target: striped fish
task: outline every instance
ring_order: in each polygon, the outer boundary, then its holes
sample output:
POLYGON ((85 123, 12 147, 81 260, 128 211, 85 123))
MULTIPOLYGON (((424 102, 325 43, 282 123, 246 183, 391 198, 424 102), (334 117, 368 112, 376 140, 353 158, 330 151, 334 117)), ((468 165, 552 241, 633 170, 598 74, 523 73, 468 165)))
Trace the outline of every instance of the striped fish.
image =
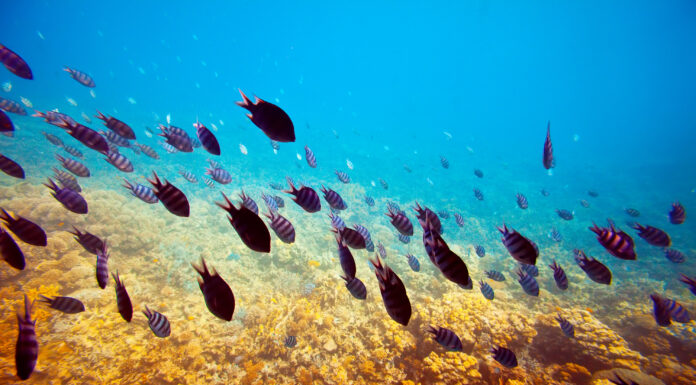
POLYGON ((15 360, 17 375, 21 380, 25 380, 29 378, 35 367, 39 351, 39 347, 35 332, 35 327, 36 321, 31 320, 31 308, 34 304, 29 302, 27 295, 25 293, 24 298, 24 316, 17 312, 18 327, 19 331, 16 345, 15 360))
POLYGON ((160 124, 161 133, 158 135, 164 138, 166 143, 174 147, 179 151, 188 153, 193 152, 193 145, 191 139, 187 136, 175 134, 174 132, 179 132, 172 129, 172 126, 166 127, 160 124))
POLYGON ((283 208, 286 206, 282 197, 275 195, 270 196, 274 199, 278 207, 279 208, 283 208))
POLYGON ((101 136, 98 132, 76 122, 72 124, 64 120, 62 120, 56 124, 67 131, 67 133, 89 148, 106 155, 109 151, 109 147, 105 138, 101 136))
POLYGON ((221 319, 227 321, 231 321, 235 308, 235 298, 231 289, 224 279, 214 270, 210 272, 207 267, 204 259, 201 257, 201 265, 198 266, 192 263, 192 267, 200 274, 198 281, 199 287, 204 296, 205 303, 208 309, 212 314, 221 319))
POLYGON ((637 223, 632 227, 640 233, 638 235, 652 245, 660 247, 669 247, 671 244, 671 240, 668 234, 664 231, 660 229, 656 228, 652 226, 643 226, 637 223))
POLYGON ((552 228, 549 234, 549 237, 556 242, 560 242, 564 239, 563 238, 559 231, 554 227, 555 228, 552 228))
POLYGON ((483 173, 480 169, 475 169, 474 172, 475 176, 477 176, 479 178, 483 178, 484 174, 483 173))
POLYGON ((52 195, 58 201, 68 210, 78 214, 88 214, 88 205, 85 199, 78 193, 68 188, 60 188, 50 177, 48 180, 48 184, 43 185, 53 190, 52 195))
POLYGON ((31 116, 35 117, 39 117, 43 119, 48 123, 53 125, 58 126, 64 121, 71 125, 76 125, 77 123, 75 120, 66 114, 61 113, 57 111, 51 111, 43 112, 36 110, 34 115, 31 116))
POLYGON ((74 226, 73 227, 74 231, 67 231, 74 235, 74 239, 88 252, 96 255, 98 251, 104 249, 104 242, 98 237, 86 231, 83 232, 74 226))
POLYGON ((173 146, 167 143, 160 141, 158 142, 160 145, 167 153, 171 154, 179 152, 179 150, 173 146))
POLYGON ((591 257, 587 257, 583 251, 575 248, 574 253, 576 262, 585 272, 590 279, 598 283, 609 285, 611 284, 612 275, 609 269, 602 263, 591 257))
POLYGON ((148 187, 141 184, 133 184, 124 177, 124 182, 123 187, 130 190, 130 193, 144 202, 151 204, 157 203, 159 200, 152 189, 148 187))
POLYGON ((8 263, 12 267, 18 270, 23 270, 26 265, 25 257, 22 251, 11 236, 0 226, 0 257, 8 263))
POLYGON ((153 333, 158 337, 163 338, 170 336, 171 332, 170 324, 166 316, 156 311, 149 309, 146 305, 146 311, 142 312, 148 319, 148 324, 153 333))
POLYGON ((23 217, 16 215, 16 218, 10 215, 4 208, 0 208, 0 218, 4 223, 6 228, 16 235, 19 239, 28 244, 36 246, 47 246, 47 237, 45 231, 40 226, 29 220, 23 217))
POLYGON ((585 208, 589 208, 590 206, 589 202, 586 200, 582 199, 581 201, 580 199, 580 204, 585 208))
POLYGON ((339 235, 336 235, 336 239, 338 251, 339 261, 341 265, 345 277, 351 278, 355 277, 356 273, 356 266, 355 261, 350 250, 346 245, 339 235))
POLYGON ((504 366, 508 368, 515 368, 518 364, 516 356, 512 351, 506 348, 498 346, 491 349, 491 353, 493 354, 493 358, 498 362, 504 366))
POLYGON ((691 319, 688 312, 682 305, 675 301, 667 298, 663 298, 664 303, 670 314, 670 317, 675 321, 681 323, 689 323, 691 319))
POLYGON ((22 167, 17 163, 11 159, 4 156, 4 155, 0 154, 0 170, 10 176, 20 179, 25 179, 25 173, 22 167))
POLYGON ((240 195, 239 196, 240 200, 242 201, 242 205, 258 215, 259 209, 258 211, 258 206, 254 200, 250 197, 242 190, 240 195))
POLYGON ((18 102, 8 99, 0 97, 0 109, 5 110, 3 111, 14 113, 20 115, 27 115, 27 113, 23 106, 18 102))
POLYGON ((655 319, 658 326, 669 326, 671 323, 671 316, 670 311, 664 298, 654 293, 649 296, 653 302, 653 315, 655 319))
POLYGON ((346 184, 350 183, 351 179, 349 175, 343 171, 335 170, 335 173, 340 181, 345 184, 346 184))
POLYGON ((69 73, 72 78, 81 84, 86 87, 92 88, 96 87, 94 81, 90 76, 83 72, 73 69, 69 67, 66 67, 62 70, 69 73))
POLYGON ((682 204, 678 202, 674 202, 672 205, 672 209, 669 213, 670 222, 673 224, 681 224, 685 221, 686 213, 685 215, 685 210, 682 204))
POLYGON ((522 194, 521 193, 517 193, 516 195, 517 205, 522 209, 527 209, 528 207, 528 201, 526 197, 522 194))
POLYGON ((84 304, 79 300, 71 297, 59 296, 52 298, 41 295, 41 301, 47 303, 49 307, 60 311, 67 314, 74 314, 79 313, 85 311, 84 304))
POLYGON ((129 140, 121 136, 113 131, 102 131, 104 130, 98 132, 105 137, 108 142, 116 146, 121 147, 128 148, 132 146, 129 140))
POLYGON ((426 253, 429 257, 431 261, 442 273, 447 279, 463 287, 473 287, 473 283, 469 276, 468 269, 466 265, 460 257, 449 248, 447 244, 438 233, 433 231, 428 222, 424 228, 423 241, 425 247, 426 253))
POLYGON ((482 280, 480 281, 479 282, 480 290, 483 296, 488 300, 493 300, 494 298, 494 292, 491 286, 487 283, 482 280))
POLYGON ((252 250, 264 253, 269 253, 271 249, 271 241, 270 234, 263 220, 256 214, 241 204, 238 210, 230 201, 226 195, 222 193, 225 203, 220 203, 216 202, 216 205, 227 211, 230 223, 238 234, 243 243, 252 250))
POLYGON ((405 214, 397 212, 394 208, 389 207, 389 212, 385 213, 390 219, 391 223, 398 232, 403 235, 409 236, 413 236, 413 226, 409 218, 405 214))
POLYGON ((553 270, 554 279, 558 288, 561 290, 566 290, 569 284, 565 273, 562 267, 557 264, 555 260, 553 260, 552 264, 548 266, 553 270))
POLYGON ((214 155, 220 155, 221 153, 220 145, 215 136, 208 128, 198 122, 193 125, 196 129, 196 135, 202 146, 205 150, 214 155))
POLYGON ((287 348, 294 348, 297 344, 297 340, 295 336, 287 336, 284 340, 284 346, 287 348))
POLYGON ((311 213, 318 212, 321 208, 320 199, 315 190, 307 186, 303 186, 299 189, 296 188, 290 178, 288 176, 287 181, 290 187, 290 190, 284 190, 284 192, 294 195, 293 201, 307 212, 311 213))
POLYGON ((692 294, 696 296, 696 279, 693 279, 683 274, 681 274, 680 279, 680 281, 686 284, 689 288, 692 294))
POLYGON ((31 70, 27 63, 16 53, 0 43, 0 60, 7 69, 18 77, 30 80, 34 78, 31 70))
POLYGON ((624 210, 627 215, 628 215, 635 218, 640 216, 640 212, 636 209, 632 208, 627 208, 624 210))
POLYGON ((484 247, 480 245, 476 245, 475 247, 475 251, 478 257, 482 258, 485 257, 486 254, 485 249, 484 247))
POLYGON ((547 131, 546 138, 544 143, 543 158, 542 160, 544 168, 548 170, 554 167, 555 163, 553 155, 553 148, 550 135, 550 120, 547 124, 547 131))
POLYGON ((117 154, 120 153, 119 147, 112 142, 107 140, 107 143, 109 147, 109 149, 108 153, 113 153, 117 154))
POLYGON ((559 326, 564 334, 568 337, 570 338, 574 338, 575 334, 574 327, 569 321, 564 318, 559 314, 555 317, 555 319, 559 324, 559 326))
POLYGON ((530 275, 536 278, 539 274, 538 268, 534 265, 530 265, 521 263, 519 263, 519 267, 530 275))
POLYGON ((376 275, 379 285, 384 305, 390 317, 395 321, 402 325, 407 326, 411 316, 412 311, 410 302, 404 285, 400 278, 393 271, 390 267, 384 264, 377 255, 376 260, 370 259, 371 264, 374 266, 376 275))
POLYGON ((389 186, 388 187, 388 183, 384 180, 385 179, 379 178, 380 185, 382 186, 384 190, 387 190, 389 186))
MULTIPOLYGON (((279 208, 278 207, 277 202, 271 196, 267 195, 264 193, 262 193, 262 198, 270 212, 277 212, 279 208)), ((332 217, 332 221, 333 223, 333 219, 332 217)))
POLYGON ((371 197, 367 195, 365 195, 363 199, 366 204, 370 207, 373 207, 375 204, 374 198, 371 197))
POLYGON ((270 182, 268 186, 275 190, 282 191, 284 188, 285 187, 281 184, 273 182, 270 182))
POLYGON ((477 188, 474 188, 473 191, 474 195, 477 200, 482 201, 484 200, 484 196, 482 192, 477 188))
POLYGON ((341 230, 346 227, 346 225, 344 221, 339 215, 332 213, 330 213, 329 216, 331 220, 331 226, 337 229, 341 230))
POLYGON ((182 169, 179 172, 180 175, 189 182, 194 184, 198 183, 198 180, 196 176, 192 173, 186 170, 182 169))
POLYGON ((367 292, 364 284, 361 280, 356 277, 352 277, 340 276, 345 281, 345 285, 348 290, 351 294, 351 295, 357 299, 364 300, 366 297, 367 292))
POLYGON ((290 221, 275 211, 270 211, 270 213, 265 216, 270 219, 269 226, 281 240, 285 243, 292 244, 295 240, 295 231, 294 227, 290 221))
POLYGON ((133 143, 137 147, 147 156, 154 159, 159 159, 159 156, 155 150, 151 147, 147 145, 143 144, 133 143))
POLYGON ((213 180, 223 185, 231 183, 232 179, 230 173, 223 169, 219 168, 207 168, 205 174, 210 176, 213 180))
POLYGON ((500 282, 505 281, 505 276, 500 272, 495 270, 491 270, 489 271, 485 271, 485 273, 489 279, 500 282))
POLYGON ((437 214, 427 207, 421 207, 417 201, 414 209, 418 221, 421 227, 425 228, 427 222, 429 222, 432 229, 434 231, 441 235, 444 233, 440 219, 437 214))
POLYGON ((183 192, 171 184, 165 179, 165 183, 162 183, 155 172, 153 172, 153 179, 146 179, 154 186, 153 191, 168 211, 175 215, 183 217, 188 217, 190 212, 190 208, 188 200, 183 192))
POLYGON ((410 237, 402 234, 398 234, 397 237, 401 243, 408 244, 410 243, 410 237))
POLYGON ((682 263, 684 262, 686 258, 684 254, 678 250, 674 249, 665 249, 664 252, 665 257, 670 261, 674 263, 682 263))
POLYGON ((568 221, 573 219, 574 217, 574 215, 571 211, 563 209, 557 209, 556 212, 559 217, 563 219, 568 221))
POLYGON ((195 148, 199 148, 203 145, 202 144, 196 137, 192 137, 194 138, 191 138, 192 147, 195 149, 195 148))
POLYGON ((136 138, 135 134, 131 127, 122 121, 113 117, 108 117, 97 111, 96 117, 104 121, 106 127, 114 132, 121 137, 127 139, 131 140, 135 140, 136 138))
POLYGON ((119 153, 110 151, 105 159, 109 163, 115 167, 119 170, 123 172, 129 173, 134 171, 134 168, 130 160, 123 155, 119 153))
POLYGON ((443 168, 448 169, 449 169, 450 165, 448 159, 443 156, 440 156, 440 161, 443 168))
MULTIPOLYGON (((2 110, 0 110, 0 133, 11 134, 15 129, 15 128, 11 120, 7 114, 2 110)), ((53 136, 53 137, 57 139, 57 137, 53 136)))
POLYGON ((329 204, 331 208, 338 210, 345 210, 347 207, 346 203, 338 193, 331 189, 326 189, 322 184, 321 190, 327 203, 329 204))
POLYGON ((516 272, 518 276, 518 281, 527 295, 534 296, 539 296, 539 287, 536 279, 520 268, 516 272))
POLYGON ((443 219, 448 219, 449 217, 450 216, 448 211, 446 210, 441 210, 437 212, 438 216, 443 219))
POLYGON ((107 244, 105 240, 101 249, 97 250, 96 271, 96 277, 98 284, 101 289, 105 288, 108 282, 109 275, 108 268, 108 260, 109 256, 107 244))
POLYGON ((348 227, 344 227, 346 228, 340 229, 333 228, 332 231, 339 235, 343 243, 348 246, 354 249, 366 249, 366 243, 364 238, 359 232, 348 227))
POLYGON ((508 251, 513 258, 519 262, 527 264, 534 265, 539 253, 537 246, 527 238, 523 236, 513 229, 508 229, 504 223, 503 227, 497 229, 503 234, 502 241, 508 251))
POLYGON ((419 272, 420 270, 420 263, 417 258, 413 255, 409 253, 408 252, 406 256, 410 268, 415 272, 419 272))
POLYGON ((385 248, 381 241, 378 241, 377 248, 380 258, 385 259, 387 258, 387 253, 385 248))
POLYGON ((366 246, 366 250, 370 252, 374 252, 374 244, 371 238, 371 236, 368 230, 364 226, 355 224, 357 225, 353 226, 356 231, 362 235, 365 241, 366 246))
POLYGON ((311 168, 316 168, 317 164, 315 156, 311 149, 307 146, 305 146, 305 157, 308 164, 311 168))
POLYGON ((65 145, 64 144, 60 138, 52 134, 44 132, 42 132, 42 133, 47 140, 52 144, 59 147, 63 147, 65 145))
POLYGON ((454 216, 456 224, 461 228, 464 226, 464 218, 458 213, 454 213, 454 216))
POLYGON ((84 158, 84 154, 79 150, 71 146, 66 145, 62 147, 66 152, 78 158, 84 158))
POLYGON ((119 313, 126 322, 131 322, 133 313, 133 309, 131 300, 125 286, 119 276, 118 272, 117 270, 116 274, 111 274, 115 282, 115 287, 117 303, 117 306, 119 313))
POLYGON ((449 329, 441 327, 429 326, 426 332, 433 334, 433 339, 438 343, 450 351, 457 352, 463 350, 462 342, 455 332, 449 329))
POLYGON ((55 158, 60 162, 64 168, 71 172, 75 175, 81 177, 89 177, 90 173, 89 169, 83 164, 75 160, 69 158, 65 158, 58 154, 55 154, 55 158))
POLYGON ((211 179, 206 178, 202 178, 203 182, 210 188, 213 189, 217 186, 215 186, 215 182, 211 179))

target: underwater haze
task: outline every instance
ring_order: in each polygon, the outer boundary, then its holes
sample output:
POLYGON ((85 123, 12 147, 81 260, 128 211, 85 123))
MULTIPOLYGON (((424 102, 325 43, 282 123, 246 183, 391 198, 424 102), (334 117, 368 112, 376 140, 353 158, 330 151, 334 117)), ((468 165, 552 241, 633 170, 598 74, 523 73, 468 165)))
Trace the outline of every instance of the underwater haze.
POLYGON ((696 224, 690 216, 696 205, 696 22, 694 1, 535 1, 522 3, 478 0, 443 2, 200 1, 93 2, 17 1, 1 5, 0 20, 0 193, 0 352, 0 383, 73 384, 627 384, 696 384, 696 224))

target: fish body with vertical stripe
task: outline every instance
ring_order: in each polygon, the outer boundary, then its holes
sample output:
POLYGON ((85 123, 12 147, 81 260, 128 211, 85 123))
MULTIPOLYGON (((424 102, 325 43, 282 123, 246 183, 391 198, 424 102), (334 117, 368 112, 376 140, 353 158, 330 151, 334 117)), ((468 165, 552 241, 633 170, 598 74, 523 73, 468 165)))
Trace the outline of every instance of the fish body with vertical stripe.
POLYGON ((51 298, 41 295, 41 301, 47 303, 49 307, 60 311, 67 314, 74 314, 79 313, 85 311, 84 304, 80 300, 71 297, 59 296, 51 298))
POLYGON ((69 211, 79 214, 88 214, 88 205, 85 199, 77 192, 68 188, 62 188, 55 184, 53 180, 49 178, 48 181, 49 184, 43 184, 52 190, 52 196, 62 204, 69 211))
POLYGON ((13 51, 0 43, 0 60, 7 69, 18 77, 29 80, 33 79, 33 75, 31 69, 23 58, 13 51))
POLYGON ((83 72, 66 66, 63 70, 69 73, 71 77, 79 83, 86 87, 91 88, 95 88, 95 83, 91 76, 83 72))
POLYGON ((39 347, 35 331, 36 321, 31 319, 31 308, 33 304, 29 302, 28 295, 24 294, 24 315, 17 313, 18 328, 19 330, 16 346, 15 357, 16 372, 18 377, 22 380, 28 379, 31 375, 36 365, 39 351, 39 347))
POLYGON ((317 212, 321 209, 321 205, 319 197, 315 190, 307 186, 303 186, 298 190, 288 176, 287 181, 290 187, 290 190, 285 190, 283 191, 294 196, 292 199, 297 204, 305 211, 311 213, 317 212))
POLYGON ((28 244, 36 246, 47 246, 47 237, 45 231, 37 224, 23 217, 16 215, 14 217, 7 212, 4 208, 0 208, 0 218, 4 223, 8 230, 15 234, 19 239, 28 244))
POLYGON ((182 217, 188 217, 190 213, 190 208, 188 200, 184 193, 165 179, 163 184, 157 175, 154 171, 152 179, 147 179, 153 186, 153 191, 165 208, 173 214, 182 217))
POLYGON ((136 138, 135 134, 131 127, 122 121, 113 117, 104 115, 98 111, 96 117, 104 121, 105 126, 123 138, 131 140, 135 140, 136 138))
POLYGON ((157 337, 164 338, 168 337, 171 333, 171 329, 170 324, 166 316, 156 311, 151 310, 145 305, 146 309, 143 313, 148 319, 148 324, 151 330, 157 337))

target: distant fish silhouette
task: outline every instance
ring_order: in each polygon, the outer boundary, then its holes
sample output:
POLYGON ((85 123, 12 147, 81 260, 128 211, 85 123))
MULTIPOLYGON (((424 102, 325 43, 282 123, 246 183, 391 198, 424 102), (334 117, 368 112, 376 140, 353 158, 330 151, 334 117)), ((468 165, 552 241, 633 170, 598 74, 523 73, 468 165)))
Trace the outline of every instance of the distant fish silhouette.
POLYGON ((545 141, 544 145, 543 156, 543 165, 545 169, 552 169, 555 165, 553 154, 553 148, 550 135, 550 120, 547 124, 547 132, 545 141))
POLYGON ((81 84, 86 87, 93 88, 95 87, 95 83, 92 77, 83 72, 73 69, 69 67, 64 67, 64 71, 68 72, 72 78, 81 84))
POLYGON ((684 223, 686 216, 684 207, 678 202, 674 202, 672 205, 672 209, 669 214, 671 224, 680 224, 684 223))
POLYGON ((441 327, 429 326, 426 332, 433 334, 434 340, 444 347, 451 351, 461 351, 463 348, 462 343, 459 337, 452 330, 445 328, 441 327))

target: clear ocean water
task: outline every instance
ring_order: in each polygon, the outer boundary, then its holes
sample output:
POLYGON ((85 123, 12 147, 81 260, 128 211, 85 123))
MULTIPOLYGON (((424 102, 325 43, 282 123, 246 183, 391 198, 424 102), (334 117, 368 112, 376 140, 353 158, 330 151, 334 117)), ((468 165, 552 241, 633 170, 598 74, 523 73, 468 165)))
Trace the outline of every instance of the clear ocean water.
POLYGON ((68 315, 37 301, 32 309, 39 349, 37 364, 27 383, 64 384, 365 384, 609 384, 621 378, 628 384, 692 384, 696 382, 696 324, 672 322, 670 326, 657 326, 650 293, 670 298, 694 315, 696 299, 680 275, 696 279, 696 226, 690 215, 696 204, 695 102, 696 98, 696 5, 691 0, 662 3, 643 1, 537 1, 523 4, 479 0, 463 2, 198 2, 12 2, 0 6, 0 43, 20 55, 32 69, 34 80, 25 80, 0 67, 0 97, 20 102, 29 115, 8 114, 16 129, 13 136, 0 136, 0 153, 24 167, 26 179, 0 174, 0 207, 40 224, 49 238, 46 248, 18 242, 27 260, 24 271, 0 266, 0 383, 16 383, 17 310, 23 311, 24 298, 67 296, 79 299, 87 310, 68 315), (406 327, 388 316, 367 250, 352 250, 358 277, 368 289, 365 301, 353 298, 345 286, 326 200, 318 213, 307 213, 269 182, 287 186, 286 177, 319 191, 322 186, 338 191, 349 207, 338 213, 348 226, 362 224, 386 251, 384 261, 403 281, 414 313, 406 327), (286 205, 278 211, 295 225, 296 240, 288 245, 272 234, 271 253, 258 253, 247 248, 217 205, 225 193, 236 205, 243 189, 267 213, 261 193, 281 196, 286 205), (121 119, 133 128, 137 143, 149 145, 160 155, 157 160, 123 147, 119 151, 133 163, 133 173, 122 173, 61 129, 30 115, 55 109, 94 129, 106 130, 96 111, 121 119), (78 178, 90 211, 84 216, 67 211, 43 185, 60 164, 53 155, 71 156, 45 139, 43 131, 82 151, 91 177, 78 178), (447 280, 427 256, 413 207, 418 203, 442 214, 442 238, 466 264, 474 289, 466 290, 447 280), (73 226, 109 240, 109 272, 118 271, 133 300, 133 321, 125 322, 118 313, 113 279, 103 290, 95 283, 95 257, 72 239, 73 226), (268 137, 246 117, 239 90, 281 107, 293 121, 297 141, 273 148, 268 137), (507 251, 496 228, 507 224, 538 246, 539 297, 528 296, 516 281, 518 264, 507 251), (161 204, 147 205, 122 188, 123 178, 146 185, 153 171, 183 191, 192 207, 188 219, 173 215, 161 204), (232 322, 221 321, 208 311, 193 267, 202 257, 229 285, 237 300, 232 322), (160 124, 181 127, 194 137, 196 120, 210 128, 222 146, 218 157, 198 147, 191 153, 166 153, 158 136, 160 124), (607 225, 608 218, 635 240, 636 261, 621 260, 609 254, 587 227, 607 225), (666 259, 664 248, 648 244, 630 225, 636 222, 665 230, 686 261, 677 264, 666 259), (573 249, 581 249, 611 269, 611 285, 593 283, 574 261, 573 249), (402 243, 386 215, 387 201, 399 204, 416 229, 409 243, 402 243), (153 334, 143 313, 146 305, 168 317, 172 335, 162 339, 153 334), (427 330, 429 325, 451 329, 464 344, 460 352, 438 345, 427 330), (211 158, 232 175, 232 183, 209 188, 203 181, 211 158), (494 359, 490 349, 507 346, 517 356, 518 366, 510 369, 494 359), (541 165, 548 121, 556 166, 549 171, 541 165), (555 259, 565 270, 571 287, 558 290, 549 264, 555 259), (67 66, 91 75, 97 87, 87 89, 62 70, 67 66), (671 224, 668 214, 674 202, 681 202, 688 216, 683 224, 671 224), (554 319, 559 314, 575 325, 575 338, 566 337, 554 319), (487 301, 478 288, 481 279, 495 290, 495 299, 487 301), (304 146, 312 149, 319 166, 308 167, 304 146), (407 252, 421 261, 419 273, 408 267, 407 252), (486 279, 490 269, 504 273, 503 283, 486 279), (530 206, 523 211, 516 202, 516 193, 525 194, 530 206), (339 182, 335 170, 349 174, 350 184, 339 182), (573 220, 560 219, 557 209, 572 211, 573 220), (182 170, 197 176, 195 184, 183 179, 182 170), (554 228, 563 236, 559 243, 548 235, 554 228), (287 336, 296 337, 296 347, 285 346, 287 336), (476 256, 476 245, 485 247, 485 257, 476 256), (627 208, 639 210, 639 217, 628 216, 627 208))

